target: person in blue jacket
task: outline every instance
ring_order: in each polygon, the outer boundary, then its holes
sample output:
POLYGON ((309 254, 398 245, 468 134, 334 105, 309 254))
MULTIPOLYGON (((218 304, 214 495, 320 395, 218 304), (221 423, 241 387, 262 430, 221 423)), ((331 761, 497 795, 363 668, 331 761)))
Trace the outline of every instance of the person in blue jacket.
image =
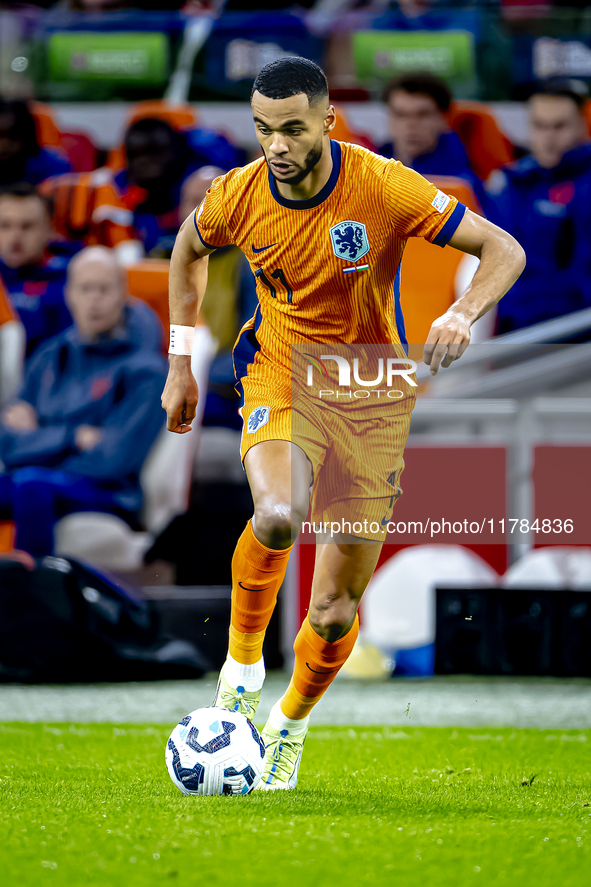
POLYGON ((27 359, 40 343, 72 325, 72 319, 64 298, 64 293, 69 255, 54 255, 50 252, 51 232, 51 214, 47 201, 38 194, 34 185, 22 181, 0 191, 0 277, 4 284, 14 307, 25 329, 27 359))
POLYGON ((444 115, 450 108, 452 95, 445 81, 435 75, 418 73, 408 73, 391 80, 384 89, 383 100, 388 110, 392 139, 381 146, 380 153, 387 157, 396 159, 425 176, 452 176, 461 178, 469 182, 479 202, 483 200, 483 186, 481 180, 472 169, 464 146, 458 135, 449 128, 444 115))
POLYGON ((41 147, 38 142, 34 118, 25 102, 0 99, 0 186, 22 181, 27 181, 33 184, 37 184, 50 177, 71 171, 71 164, 65 153, 61 149, 50 147, 41 147))
POLYGON ((152 347, 143 347, 146 306, 126 299, 123 274, 112 252, 103 247, 90 247, 77 254, 69 265, 66 297, 75 325, 41 346, 27 366, 21 396, 0 415, 0 458, 5 469, 0 474, 0 515, 17 523, 17 546, 37 557, 53 552, 53 524, 63 515, 77 511, 100 511, 118 514, 135 527, 142 500, 139 476, 144 460, 164 424, 159 400, 166 376, 164 356, 152 347))
POLYGON ((591 306, 591 146, 584 116, 587 88, 583 82, 568 79, 549 81, 538 86, 529 101, 529 118, 531 138, 531 154, 494 172, 486 183, 487 200, 486 211, 491 220, 511 233, 525 248, 528 264, 520 279, 498 304, 497 333, 506 333, 591 306))

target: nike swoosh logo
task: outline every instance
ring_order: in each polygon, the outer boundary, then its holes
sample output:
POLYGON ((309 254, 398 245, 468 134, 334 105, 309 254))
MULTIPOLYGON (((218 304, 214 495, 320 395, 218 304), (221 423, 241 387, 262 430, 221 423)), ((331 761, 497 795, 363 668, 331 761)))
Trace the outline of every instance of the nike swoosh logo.
POLYGON ((252 245, 252 249, 254 253, 259 253, 268 249, 272 247, 273 246, 277 245, 277 243, 274 243, 267 246, 265 246, 261 248, 256 248, 253 243, 252 245))
POLYGON ((330 669, 326 671, 319 671, 314 669, 310 667, 308 663, 306 661, 306 666, 310 671, 320 675, 326 675, 339 670, 339 668, 330 669))
POLYGON ((264 588, 252 588, 245 586, 239 581, 239 585, 242 589, 250 591, 258 592, 259 591, 263 591, 267 590, 270 586, 268 586, 264 588))

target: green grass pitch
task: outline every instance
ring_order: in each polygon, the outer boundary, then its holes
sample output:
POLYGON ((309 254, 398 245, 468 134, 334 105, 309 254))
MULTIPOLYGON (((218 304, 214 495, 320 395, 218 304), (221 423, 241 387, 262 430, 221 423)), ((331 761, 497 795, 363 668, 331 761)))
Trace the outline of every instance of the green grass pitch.
POLYGON ((4 887, 101 885, 142 887, 156 885, 314 885, 334 887, 362 884, 455 887, 498 884, 525 887, 580 887, 591 882, 591 731, 547 731, 527 729, 415 728, 410 723, 402 728, 319 727, 310 731, 305 750, 298 789, 291 793, 257 793, 244 797, 198 798, 182 796, 170 781, 164 765, 164 745, 171 727, 99 724, 0 724, 0 883, 4 887))

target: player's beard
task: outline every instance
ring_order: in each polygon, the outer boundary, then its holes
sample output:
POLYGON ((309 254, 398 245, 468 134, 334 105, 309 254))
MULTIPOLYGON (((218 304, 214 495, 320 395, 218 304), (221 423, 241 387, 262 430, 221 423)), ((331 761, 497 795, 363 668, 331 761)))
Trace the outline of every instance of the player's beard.
MULTIPOLYGON (((297 186, 305 179, 318 163, 321 159, 323 146, 321 138, 318 143, 312 147, 306 156, 303 166, 289 178, 283 178, 279 181, 283 184, 288 184, 291 186, 297 186)), ((269 165, 269 170, 273 176, 272 168, 269 165)), ((266 157, 268 165, 268 159, 266 157)))

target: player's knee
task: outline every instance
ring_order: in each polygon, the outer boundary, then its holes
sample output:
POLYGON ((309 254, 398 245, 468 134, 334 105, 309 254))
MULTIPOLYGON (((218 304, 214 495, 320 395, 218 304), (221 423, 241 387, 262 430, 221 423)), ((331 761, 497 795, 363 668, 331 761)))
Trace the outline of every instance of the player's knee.
POLYGON ((326 641, 331 643, 336 641, 348 633, 354 621, 358 606, 358 600, 347 594, 341 594, 326 597, 322 602, 312 603, 309 614, 309 620, 316 633, 326 641))
POLYGON ((353 620, 347 620, 327 614, 317 614, 313 617, 311 613, 309 617, 313 629, 323 640, 330 643, 334 643, 347 634, 353 624, 353 620))
POLYGON ((268 499, 256 504, 253 522, 253 528, 256 536, 267 547, 275 549, 283 549, 289 547, 293 542, 305 517, 299 508, 286 501, 274 499, 268 499))

